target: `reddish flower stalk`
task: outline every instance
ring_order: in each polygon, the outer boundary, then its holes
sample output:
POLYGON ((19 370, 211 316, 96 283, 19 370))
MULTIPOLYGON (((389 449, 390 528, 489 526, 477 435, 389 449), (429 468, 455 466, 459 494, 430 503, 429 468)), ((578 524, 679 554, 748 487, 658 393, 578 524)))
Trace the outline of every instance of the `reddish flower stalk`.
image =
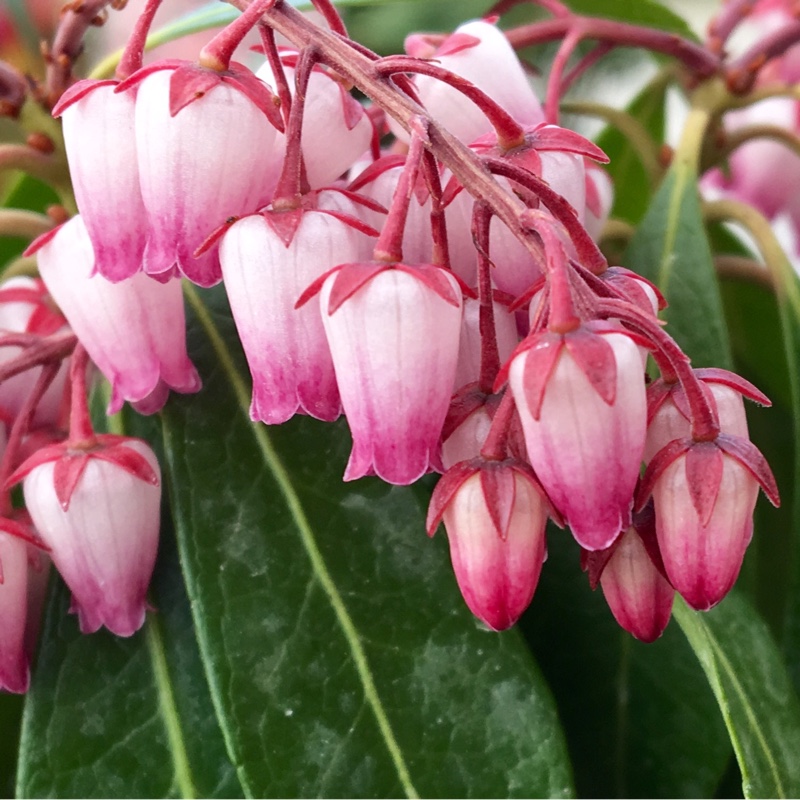
POLYGON ((24 77, 6 62, 0 60, 0 116, 17 117, 27 96, 28 87, 24 77))
POLYGON ((484 92, 469 81, 431 62, 405 56, 394 56, 381 59, 374 66, 380 75, 391 75, 395 73, 409 73, 420 74, 440 80, 468 97, 484 114, 496 132, 498 144, 505 152, 524 143, 524 129, 509 113, 484 92))
MULTIPOLYGON (((273 207, 277 210, 287 210, 298 207, 301 195, 309 191, 302 150, 302 129, 305 106, 305 97, 311 73, 317 60, 316 49, 312 46, 303 49, 295 72, 296 93, 291 106, 286 134, 286 149, 282 171, 274 195, 273 207)), ((284 75, 283 70, 280 65, 276 74, 284 75)))
POLYGON ((516 408, 512 392, 506 389, 494 415, 490 429, 480 453, 481 457, 490 461, 499 461, 508 457, 507 442, 511 424, 516 408))
POLYGON ((671 56, 678 60, 697 78, 708 78, 720 68, 720 58, 703 47, 673 33, 607 19, 570 15, 517 27, 506 31, 506 36, 516 49, 546 42, 562 40, 573 31, 580 32, 580 39, 593 39, 617 45, 637 47, 671 56))
POLYGON ((201 66, 220 72, 228 70, 234 52, 246 35, 258 22, 264 11, 275 4, 276 0, 255 0, 252 4, 235 20, 221 31, 209 42, 201 50, 198 61, 201 66))
POLYGON ((608 42, 600 42, 588 53, 563 77, 559 88, 559 92, 562 97, 582 75, 616 47, 615 44, 608 42))
POLYGON ((722 54, 730 35, 743 19, 750 14, 758 0, 727 0, 719 12, 709 23, 706 41, 706 47, 713 53, 722 54))
POLYGON ((431 262, 435 265, 451 268, 446 222, 442 200, 443 195, 439 170, 434 156, 430 151, 424 150, 422 164, 423 174, 431 196, 431 232, 433 245, 431 262))
POLYGON ((142 67, 144 51, 147 37, 155 15, 163 0, 148 0, 145 8, 140 15, 137 21, 115 72, 115 77, 120 81, 125 80, 142 67))
POLYGON ((103 24, 103 11, 113 0, 74 0, 64 6, 60 23, 56 32, 52 45, 44 47, 43 54, 47 67, 45 80, 43 101, 48 107, 52 108, 72 81, 72 68, 75 61, 82 52, 85 33, 90 26, 103 24))
POLYGON ((654 343, 671 366, 685 393, 691 414, 691 437, 697 442, 712 441, 718 436, 720 429, 716 411, 709 402, 700 381, 691 366, 689 358, 685 355, 679 346, 662 328, 656 318, 649 317, 628 302, 609 299, 604 299, 598 303, 598 311, 602 314, 618 318, 634 329, 638 330, 654 343))
MULTIPOLYGON (((34 386, 15 419, 11 428, 7 444, 0 462, 0 487, 4 485, 10 475, 18 465, 18 455, 21 443, 24 437, 28 432, 38 404, 59 371, 60 361, 52 361, 43 367, 34 386)), ((12 508, 9 489, 0 489, 0 516, 7 517, 12 513, 12 508)))
POLYGON ((402 243, 409 206, 419 172, 424 145, 422 137, 413 134, 405 164, 396 189, 386 220, 374 249, 374 260, 390 263, 403 261, 402 243))
POLYGON ((345 25, 339 13, 330 0, 312 0, 312 4, 317 11, 323 16, 326 22, 333 32, 347 38, 347 31, 345 25))
POLYGON ((759 71, 769 61, 784 54, 787 50, 800 41, 800 20, 782 27, 765 36, 740 56, 728 64, 725 70, 726 82, 729 89, 736 94, 743 94, 748 92, 752 87, 759 71))
POLYGON ((547 84, 544 108, 546 120, 552 124, 559 124, 559 108, 561 97, 562 78, 570 58, 583 37, 583 33, 580 28, 576 27, 569 30, 561 42, 551 66, 547 84))
POLYGON ((276 86, 276 92, 281 104, 281 110, 285 127, 288 127, 292 103, 292 96, 282 64, 276 43, 274 29, 262 23, 258 27, 265 55, 275 78, 276 86))
POLYGON ((42 337, 29 334, 7 334, 3 336, 0 346, 21 346, 27 348, 24 352, 12 360, 0 366, 0 383, 29 369, 34 366, 46 364, 53 361, 59 361, 68 356, 76 346, 77 338, 73 333, 57 333, 46 337, 42 337))
POLYGON ((95 440, 95 434, 92 425, 88 406, 87 385, 86 373, 89 361, 87 352, 82 345, 77 344, 74 351, 70 367, 71 398, 70 407, 69 441, 72 445, 81 446, 91 445, 95 440))
POLYGON ((494 314, 491 274, 492 263, 489 254, 491 211, 485 204, 478 202, 474 205, 472 221, 472 236, 477 250, 478 264, 479 326, 481 342, 479 389, 487 395, 492 393, 493 386, 501 365, 499 355, 494 314))

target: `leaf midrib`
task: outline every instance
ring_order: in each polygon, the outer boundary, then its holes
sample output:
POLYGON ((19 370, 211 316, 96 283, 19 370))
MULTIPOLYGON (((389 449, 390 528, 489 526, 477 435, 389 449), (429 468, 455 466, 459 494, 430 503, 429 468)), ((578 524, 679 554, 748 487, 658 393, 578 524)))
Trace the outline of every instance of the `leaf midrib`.
POLYGON ((245 417, 267 467, 272 474, 284 498, 312 567, 314 574, 332 607, 348 646, 367 701, 371 708, 405 794, 409 799, 418 797, 407 766, 378 693, 366 655, 355 625, 326 565, 312 529, 289 477, 263 425, 250 422, 248 411, 250 398, 246 385, 218 328, 193 286, 184 281, 184 292, 207 336, 233 389, 240 411, 245 417))

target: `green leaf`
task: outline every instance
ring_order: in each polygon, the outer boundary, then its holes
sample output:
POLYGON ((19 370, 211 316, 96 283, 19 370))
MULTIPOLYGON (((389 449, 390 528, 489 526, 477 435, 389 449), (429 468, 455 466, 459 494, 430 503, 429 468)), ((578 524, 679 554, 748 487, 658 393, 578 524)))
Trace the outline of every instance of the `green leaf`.
POLYGON ((669 322, 667 330, 691 358, 695 367, 710 366, 732 368, 732 359, 719 288, 704 226, 695 176, 689 171, 675 165, 667 174, 629 245, 624 258, 625 265, 656 283, 667 298, 669 306, 661 316, 669 322))
MULTIPOLYGON (((52 188, 32 177, 20 174, 19 178, 9 185, 2 200, 1 206, 23 209, 44 213, 48 206, 59 203, 59 198, 52 188)), ((0 268, 22 253, 29 241, 19 237, 0 237, 0 268)))
POLYGON ((190 323, 191 351, 206 384, 199 396, 172 401, 164 417, 165 444, 181 556, 209 681, 228 746, 249 794, 256 796, 563 796, 571 793, 570 767, 552 698, 518 631, 496 634, 480 628, 464 606, 452 575, 444 536, 429 541, 423 531, 429 487, 391 487, 374 478, 345 485, 341 479, 349 444, 345 426, 298 418, 274 429, 248 421, 249 380, 222 291, 200 294, 187 288, 194 318, 190 323))
POLYGON ((691 40, 698 41, 697 37, 685 20, 660 3, 653 0, 566 0, 566 4, 575 12, 589 16, 602 17, 636 25, 640 25, 672 32, 691 40))
POLYGON ((777 648, 766 626, 746 600, 734 593, 713 610, 704 614, 692 611, 680 600, 676 600, 674 614, 701 663, 721 708, 742 773, 745 797, 797 797, 800 793, 800 706, 777 648))
POLYGON ((600 590, 592 592, 579 566, 579 547, 564 531, 552 529, 548 541, 548 558, 533 602, 521 624, 556 698, 574 766, 579 797, 712 797, 731 755, 731 746, 714 697, 702 671, 679 628, 671 623, 662 638, 649 646, 637 641, 616 624, 600 590))
MULTIPOLYGON (((642 219, 653 191, 650 178, 629 139, 616 127, 608 125, 597 140, 598 145, 610 159, 606 169, 612 178, 616 188, 612 216, 637 225, 642 219)), ((628 107, 627 113, 641 124, 655 142, 663 141, 666 83, 658 77, 646 86, 628 107)))
POLYGON ((242 797, 235 771, 227 757, 206 686, 170 530, 163 531, 160 557, 151 590, 159 613, 149 614, 144 629, 126 640, 103 631, 87 636, 79 633, 75 617, 67 614, 69 596, 59 579, 48 603, 31 690, 26 699, 18 768, 17 795, 28 797, 242 797))

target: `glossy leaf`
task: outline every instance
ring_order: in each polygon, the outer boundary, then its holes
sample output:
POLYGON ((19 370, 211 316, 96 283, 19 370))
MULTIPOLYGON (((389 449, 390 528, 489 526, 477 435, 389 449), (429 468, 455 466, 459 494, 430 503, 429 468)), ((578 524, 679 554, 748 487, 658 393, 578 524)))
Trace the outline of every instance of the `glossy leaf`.
POLYGON ((591 16, 614 19, 631 24, 648 26, 672 32, 697 42, 697 37, 684 19, 655 0, 566 0, 566 4, 575 12, 591 16))
POLYGON ((54 581, 40 639, 39 653, 30 693, 26 698, 17 779, 18 797, 99 797, 122 796, 159 797, 241 797, 241 790, 223 744, 200 664, 188 607, 170 533, 166 531, 152 588, 153 599, 160 612, 149 614, 144 629, 127 640, 102 631, 89 636, 79 633, 75 616, 67 614, 69 593, 59 580, 54 581))
POLYGON ((661 316, 669 322, 667 330, 691 358, 695 367, 708 366, 731 368, 732 360, 719 289, 706 233, 704 228, 695 177, 690 171, 677 166, 670 170, 652 201, 625 254, 624 264, 658 284, 670 305, 661 316))
POLYGON ((662 638, 646 646, 617 626, 599 588, 592 593, 586 575, 579 570, 579 549, 570 536, 553 528, 548 538, 548 556, 533 603, 520 623, 558 702, 575 771, 578 794, 583 797, 700 797, 713 795, 733 751, 708 682, 679 628, 671 622, 662 638))
POLYGON ((745 797, 796 797, 800 792, 800 706, 777 648, 764 623, 743 597, 732 594, 716 608, 704 614, 692 611, 681 601, 676 603, 674 614, 697 655, 720 705, 742 772, 745 797))
POLYGON ((349 444, 346 428, 299 417, 275 429, 248 421, 249 383, 232 323, 219 290, 200 295, 189 289, 193 310, 191 349, 206 385, 200 396, 171 403, 165 414, 165 443, 180 549, 203 655, 227 743, 249 794, 260 796, 561 796, 571 793, 570 768, 551 695, 518 632, 491 633, 481 628, 463 605, 453 578, 443 535, 428 541, 423 524, 430 486, 390 487, 373 478, 344 485, 341 480, 349 444))

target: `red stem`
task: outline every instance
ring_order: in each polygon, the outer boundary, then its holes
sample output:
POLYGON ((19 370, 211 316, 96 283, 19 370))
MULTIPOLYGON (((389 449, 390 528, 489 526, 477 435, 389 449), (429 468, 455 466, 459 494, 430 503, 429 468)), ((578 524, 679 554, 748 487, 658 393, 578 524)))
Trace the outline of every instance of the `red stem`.
POLYGON ((701 46, 676 34, 608 19, 570 15, 517 27, 504 32, 512 45, 517 49, 546 42, 562 40, 572 29, 579 28, 582 37, 611 43, 616 45, 638 47, 672 56, 681 62, 698 78, 708 78, 719 69, 721 59, 701 46))
POLYGON ((431 224, 433 248, 432 253, 432 264, 451 269, 448 238, 444 209, 442 205, 442 189, 438 166, 434 155, 426 150, 423 154, 422 168, 431 198, 431 224))
POLYGON ((345 25, 340 15, 337 10, 329 0, 312 0, 312 4, 317 11, 322 15, 330 28, 334 32, 345 38, 348 36, 345 25))
POLYGON ((494 383, 500 368, 500 360, 495 325, 491 276, 491 262, 489 258, 491 210, 484 204, 477 201, 474 205, 472 220, 472 234, 478 257, 479 328, 481 343, 479 389, 487 395, 492 393, 494 383))
POLYGON ((494 415, 489 432, 480 453, 481 457, 490 461, 504 460, 508 456, 507 445, 511 424, 516 408, 513 397, 512 392, 506 389, 494 415))
POLYGON ((86 375, 89 361, 88 354, 83 346, 78 343, 74 350, 70 367, 71 398, 69 432, 69 443, 73 445, 85 445, 94 442, 95 436, 91 421, 88 404, 87 379, 86 375))
POLYGON ((402 243, 409 207, 419 172, 424 145, 421 137, 415 134, 411 138, 410 146, 404 166, 397 185, 387 217, 375 247, 373 256, 376 261, 382 261, 391 263, 402 262, 402 243))
POLYGON ((710 52, 722 54, 726 43, 730 35, 743 19, 750 14, 756 4, 757 0, 728 0, 709 24, 707 33, 706 46, 710 52))
POLYGON ((72 352, 77 342, 77 337, 71 333, 61 333, 42 338, 31 334, 7 334, 3 336, 0 346, 8 346, 16 344, 27 349, 18 356, 0 366, 0 383, 35 366, 46 364, 53 361, 60 361, 72 352), (31 341, 32 337, 38 341, 31 341))
POLYGON ((115 71, 115 76, 119 81, 123 81, 142 67, 144 51, 147 37, 155 15, 163 0, 147 0, 147 4, 137 20, 132 33, 127 43, 121 59, 115 71))
POLYGON ((309 192, 302 149, 302 130, 306 93, 311 73, 318 59, 316 49, 312 46, 302 49, 295 71, 295 95, 293 100, 286 135, 286 149, 282 171, 274 194, 273 209, 289 209, 298 207, 300 195, 309 192))
POLYGON ((571 10, 565 5, 558 0, 501 0, 494 4, 488 13, 492 15, 496 14, 501 15, 518 5, 526 3, 540 7, 548 11, 556 17, 561 17, 568 16, 572 14, 571 10))
POLYGON ((560 44, 550 69, 547 85, 544 111, 546 120, 550 123, 555 125, 559 124, 559 109, 561 94, 562 77, 571 56, 583 37, 583 34, 579 27, 571 28, 560 44))
POLYGON ((518 147, 525 142, 525 132, 523 127, 501 106, 488 95, 468 80, 434 63, 406 56, 391 56, 376 62, 375 67, 379 74, 388 76, 398 73, 409 73, 420 74, 434 78, 445 83, 463 94, 475 104, 487 118, 496 133, 499 146, 505 151, 518 147))
MULTIPOLYGON (((712 441, 720 432, 717 410, 710 404, 699 380, 692 369, 690 361, 675 341, 661 327, 657 319, 650 317, 627 301, 604 299, 598 303, 598 309, 601 314, 619 318, 632 328, 642 333, 653 342, 671 367, 674 374, 680 382, 689 404, 691 416, 691 433, 694 441, 712 441)), ((673 375, 665 375, 665 380, 669 380, 673 375)))
POLYGON ((601 59, 615 48, 614 43, 604 42, 600 42, 588 53, 563 77, 560 87, 560 94, 562 98, 576 81, 588 70, 601 60, 601 59))
MULTIPOLYGON (((41 399, 56 376, 61 366, 60 362, 51 362, 43 366, 32 390, 15 418, 9 434, 9 438, 0 463, 0 486, 4 486, 7 479, 18 465, 18 456, 21 442, 30 429, 32 420, 36 409, 41 399)), ((0 495, 0 516, 8 516, 12 510, 9 491, 2 491, 0 495)))
MULTIPOLYGON (((537 196, 545 205, 553 216, 560 221, 568 233, 575 247, 579 260, 593 273, 600 274, 606 270, 608 265, 607 260, 579 220, 574 209, 564 198, 552 189, 545 181, 528 170, 521 168, 506 159, 486 156, 483 160, 490 171, 494 174, 501 175, 521 185, 537 196)), ((517 219, 517 225, 524 225, 523 218, 517 219)))
POLYGON ((751 89, 759 71, 771 59, 781 56, 791 47, 800 41, 800 21, 795 21, 780 28, 767 35, 736 59, 728 64, 725 70, 728 88, 735 93, 746 93, 751 89))
POLYGON ((288 128, 290 111, 292 106, 292 96, 277 46, 273 29, 262 23, 258 27, 265 55, 275 77, 277 95, 281 104, 281 110, 284 122, 284 127, 288 128))
POLYGON ((256 0, 235 20, 216 35, 201 50, 198 61, 200 65, 220 72, 227 71, 234 52, 246 35, 259 21, 265 11, 275 4, 277 0, 256 0))

